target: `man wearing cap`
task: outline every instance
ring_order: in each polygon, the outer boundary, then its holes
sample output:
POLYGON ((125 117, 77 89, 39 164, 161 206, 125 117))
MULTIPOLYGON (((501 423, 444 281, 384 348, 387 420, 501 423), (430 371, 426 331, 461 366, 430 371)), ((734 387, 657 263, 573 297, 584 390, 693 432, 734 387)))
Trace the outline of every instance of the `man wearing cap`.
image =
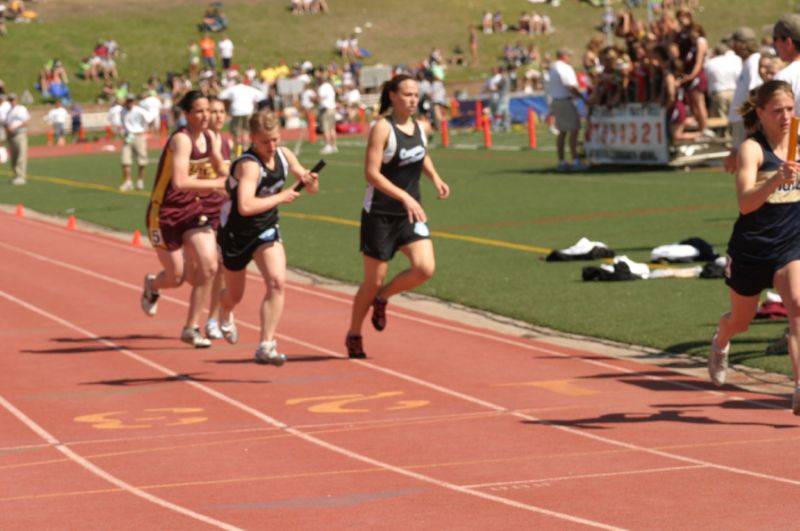
POLYGON ((556 58, 549 70, 549 81, 547 85, 547 92, 551 99, 550 108, 550 114, 555 117, 555 125, 559 132, 557 137, 558 171, 579 170, 584 170, 585 166, 577 154, 577 139, 580 126, 580 116, 574 101, 574 97, 585 99, 578 87, 577 77, 575 71, 569 62, 573 54, 571 50, 564 48, 557 50, 556 58), (565 161, 565 142, 569 135, 569 147, 572 160, 571 166, 565 161))
POLYGON ((800 98, 800 14, 788 14, 780 17, 773 29, 773 44, 778 55, 788 65, 777 73, 774 79, 785 81, 790 84, 795 96, 795 115, 800 109, 798 102, 800 98))
POLYGON ((755 32, 747 27, 740 27, 728 39, 733 50, 742 60, 742 69, 736 82, 736 86, 728 114, 728 118, 732 133, 731 152, 724 162, 725 169, 732 173, 736 171, 738 148, 745 139, 747 135, 743 122, 742 116, 737 113, 740 106, 748 99, 750 91, 761 85, 762 81, 758 69, 761 55, 758 51, 759 45, 755 32))
POLYGON ((27 160, 28 145, 27 130, 30 119, 30 115, 26 107, 18 103, 16 94, 12 93, 8 97, 10 106, 5 116, 3 123, 7 137, 10 159, 14 174, 11 184, 16 185, 24 185, 26 182, 27 160))
POLYGON ((121 154, 123 181, 119 188, 123 192, 133 190, 131 167, 135 158, 138 169, 136 188, 140 190, 144 190, 144 170, 148 162, 146 134, 155 118, 146 110, 137 104, 134 94, 128 94, 121 112, 121 120, 123 131, 123 144, 121 154))

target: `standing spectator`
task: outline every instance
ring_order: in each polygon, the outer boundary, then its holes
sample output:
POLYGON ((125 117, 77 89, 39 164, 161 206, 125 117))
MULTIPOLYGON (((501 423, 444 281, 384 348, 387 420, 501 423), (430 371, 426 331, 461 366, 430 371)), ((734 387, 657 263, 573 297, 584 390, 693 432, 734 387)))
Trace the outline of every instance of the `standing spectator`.
POLYGON ((149 113, 153 120, 150 124, 150 130, 155 133, 160 130, 161 122, 161 116, 164 105, 156 90, 151 90, 147 92, 146 96, 141 99, 139 106, 145 109, 149 113))
POLYGON ((4 125, 6 132, 10 155, 10 162, 13 170, 14 176, 10 182, 14 185, 22 185, 26 184, 28 145, 27 128, 30 121, 30 115, 26 107, 19 103, 15 93, 9 93, 8 98, 10 106, 8 111, 5 116, 4 125))
POLYGON ((47 113, 46 121, 51 125, 55 144, 61 146, 65 144, 65 134, 67 122, 70 120, 69 112, 64 108, 61 100, 56 100, 53 108, 47 113))
POLYGON ((228 101, 230 102, 229 109, 231 117, 230 130, 234 138, 234 152, 237 157, 240 154, 243 147, 249 141, 248 128, 247 124, 250 116, 254 113, 257 104, 266 99, 266 95, 262 92, 250 86, 244 84, 238 74, 235 78, 236 84, 222 91, 219 95, 219 99, 228 101))
POLYGON ((148 163, 146 134, 154 119, 151 114, 137 103, 134 94, 128 94, 121 115, 121 121, 123 129, 124 141, 121 152, 121 157, 123 177, 123 182, 120 187, 120 191, 131 191, 133 187, 131 169, 135 157, 138 171, 136 185, 137 190, 144 190, 144 170, 148 163))
POLYGON ((742 70, 738 78, 728 117, 732 132, 731 151, 724 163, 725 169, 732 173, 736 171, 738 148, 745 139, 747 135, 742 118, 738 111, 739 107, 748 99, 750 91, 762 84, 758 69, 760 57, 758 41, 755 32, 748 27, 740 27, 731 35, 730 40, 733 49, 742 60, 742 70))
POLYGON ((800 112, 797 102, 800 97, 800 14, 788 14, 782 16, 775 24, 773 30, 773 44, 778 55, 787 65, 775 75, 775 79, 786 81, 791 87, 796 99, 795 112, 800 112))
POLYGON ((222 39, 218 44, 219 53, 222 63, 223 70, 227 71, 231 66, 234 53, 234 44, 232 40, 225 34, 222 39))
POLYGON ((317 96, 321 114, 320 118, 325 145, 321 151, 322 154, 338 153, 338 149, 336 143, 336 91, 326 72, 322 72, 319 85, 317 91, 317 96))
POLYGON ((211 70, 216 70, 216 62, 215 55, 216 45, 214 39, 205 33, 199 44, 200 49, 204 65, 211 70))
POLYGON ((717 118, 728 116, 736 86, 736 82, 742 70, 742 59, 724 43, 720 43, 714 48, 715 56, 708 60, 705 66, 706 75, 708 80, 708 89, 710 100, 709 116, 717 118))
POLYGON ((107 119, 113 135, 117 137, 121 137, 123 133, 123 129, 121 117, 124 105, 124 100, 115 99, 107 114, 107 119))
POLYGON ((77 102, 73 102, 70 108, 71 128, 71 141, 75 143, 81 140, 82 118, 82 110, 77 102))
POLYGON ((470 66, 475 67, 479 65, 478 42, 478 32, 475 26, 470 25, 468 29, 469 29, 469 38, 470 60, 470 66))
POLYGON ((707 127, 708 112, 706 105, 707 77, 703 68, 705 63, 708 47, 703 28, 698 24, 694 23, 691 12, 686 9, 680 9, 678 13, 678 19, 681 26, 675 42, 678 46, 681 60, 684 67, 684 74, 679 80, 686 93, 685 98, 691 109, 693 116, 697 122, 698 128, 702 135, 713 138, 716 134, 707 127))
POLYGON ((509 72, 511 66, 504 67, 500 66, 500 79, 497 86, 498 100, 497 110, 499 118, 497 124, 497 129, 506 132, 511 132, 510 94, 512 81, 509 72))
POLYGON ((6 131, 4 125, 7 114, 11 107, 11 105, 5 93, 2 81, 0 81, 0 162, 5 163, 8 159, 8 151, 6 147, 7 139, 6 131))
POLYGON ((197 44, 195 40, 190 40, 188 47, 188 75, 191 80, 196 80, 199 72, 201 59, 201 54, 199 45, 197 44))
POLYGON ((549 70, 549 81, 547 85, 548 96, 552 99, 550 114, 555 117, 555 126, 558 130, 557 143, 558 160, 557 171, 568 171, 570 167, 565 159, 565 142, 569 136, 569 147, 572 160, 572 169, 579 171, 586 168, 577 153, 577 140, 580 127, 580 116, 574 101, 575 97, 584 99, 578 87, 577 75, 569 62, 573 55, 572 51, 566 48, 557 50, 556 58, 549 70))

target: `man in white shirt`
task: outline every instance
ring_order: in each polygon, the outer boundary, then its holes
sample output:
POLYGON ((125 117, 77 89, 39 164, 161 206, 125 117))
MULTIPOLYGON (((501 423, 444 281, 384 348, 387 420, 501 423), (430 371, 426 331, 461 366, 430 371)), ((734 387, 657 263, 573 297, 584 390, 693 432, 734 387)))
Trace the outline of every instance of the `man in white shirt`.
POLYGON ((547 91, 552 101, 550 105, 550 114, 555 117, 555 125, 558 130, 557 143, 558 160, 557 171, 566 171, 571 169, 579 171, 587 168, 577 155, 577 140, 580 127, 580 116, 573 99, 576 97, 584 99, 578 87, 577 77, 575 71, 569 62, 573 54, 571 50, 564 48, 557 51, 556 58, 549 71, 549 82, 547 86, 547 91), (569 137, 569 146, 572 163, 571 167, 565 160, 565 140, 569 137))
POLYGON ((715 55, 705 63, 705 69, 708 82, 708 91, 710 99, 709 117, 727 117, 729 112, 737 81, 742 69, 742 59, 723 42, 714 47, 715 55))
POLYGON ((6 116, 11 106, 4 92, 0 92, 0 163, 4 163, 8 161, 8 152, 6 146, 7 137, 4 125, 6 116))
POLYGON ((131 169, 135 157, 138 170, 136 189, 144 190, 144 170, 148 163, 147 144, 146 134, 153 120, 152 115, 142 107, 136 104, 136 98, 130 93, 126 98, 121 114, 121 120, 124 134, 121 155, 123 182, 119 187, 120 191, 131 191, 133 187, 131 169))
POLYGON ((219 94, 218 98, 229 102, 229 113, 231 116, 230 129, 235 143, 234 150, 237 155, 240 154, 243 147, 249 141, 248 122, 250 115, 252 115, 258 103, 266 99, 266 95, 261 91, 253 87, 246 85, 237 76, 235 85, 225 89, 219 94))
POLYGON ((774 79, 785 81, 790 84, 795 96, 795 114, 799 113, 800 95, 800 14, 791 14, 782 15, 773 27, 773 44, 778 55, 787 65, 775 75, 774 79))
POLYGON ((153 119, 151 123, 151 130, 154 132, 158 132, 161 125, 161 113, 164 106, 162 101, 155 90, 151 90, 147 94, 139 103, 139 106, 145 109, 153 119))
POLYGON ((218 44, 219 53, 222 61, 223 70, 227 70, 230 68, 234 52, 234 44, 230 38, 226 34, 218 44))
POLYGON ((737 113, 738 109, 747 99, 751 90, 763 84, 758 69, 759 62, 761 55, 758 51, 759 47, 757 36, 753 30, 747 27, 740 27, 730 36, 729 41, 734 51, 742 60, 742 69, 738 78, 728 114, 728 118, 732 134, 731 151, 724 163, 725 170, 732 173, 736 171, 738 148, 745 139, 747 134, 743 124, 742 116, 737 113))
POLYGON ((8 99, 10 106, 6 114, 3 123, 6 133, 10 155, 10 162, 12 166, 14 175, 11 181, 12 185, 24 185, 26 181, 28 146, 27 128, 30 121, 30 115, 26 107, 18 103, 16 94, 12 93, 8 95, 8 99))
POLYGON ((338 149, 336 145, 336 93, 335 89, 329 79, 327 74, 323 73, 317 91, 317 97, 321 114, 320 120, 322 128, 325 144, 321 152, 323 154, 337 153, 338 149))

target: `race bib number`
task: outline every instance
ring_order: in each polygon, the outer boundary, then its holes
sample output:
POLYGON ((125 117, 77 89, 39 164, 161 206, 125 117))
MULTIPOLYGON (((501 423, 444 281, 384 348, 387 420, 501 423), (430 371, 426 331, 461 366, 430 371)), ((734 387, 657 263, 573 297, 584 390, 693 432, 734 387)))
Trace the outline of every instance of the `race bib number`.
POLYGON ((414 225, 414 233, 420 236, 425 237, 430 237, 430 231, 426 223, 422 222, 416 222, 414 225))
POLYGON ((154 246, 158 246, 162 244, 163 243, 163 239, 161 234, 160 229, 154 229, 150 231, 150 238, 151 242, 154 246))

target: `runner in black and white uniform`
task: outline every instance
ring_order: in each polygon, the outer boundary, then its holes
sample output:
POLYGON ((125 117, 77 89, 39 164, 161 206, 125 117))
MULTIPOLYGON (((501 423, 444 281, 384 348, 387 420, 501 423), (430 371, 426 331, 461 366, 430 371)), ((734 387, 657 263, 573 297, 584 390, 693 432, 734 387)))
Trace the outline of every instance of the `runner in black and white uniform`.
POLYGON ((286 269, 286 258, 278 226, 278 205, 295 201, 301 195, 292 187, 283 189, 290 173, 304 183, 309 193, 316 193, 318 189, 317 175, 304 168, 290 150, 279 146, 280 130, 278 118, 270 111, 266 109, 253 114, 249 122, 252 147, 233 163, 227 183, 230 201, 223 207, 218 235, 224 269, 225 286, 220 297, 220 330, 227 341, 235 344, 238 340, 238 332, 233 320, 233 309, 243 299, 246 276, 246 266, 254 260, 267 286, 267 293, 261 305, 261 339, 255 354, 257 362, 281 365, 287 360, 284 355, 278 353, 275 332, 283 310, 286 269))
POLYGON ((744 123, 748 130, 756 130, 740 147, 737 166, 737 195, 740 214, 734 226, 728 247, 728 265, 726 269, 726 282, 730 289, 731 310, 720 318, 718 328, 712 339, 708 365, 709 374, 715 385, 723 385, 726 380, 727 358, 732 337, 747 330, 759 303, 761 291, 774 286, 781 296, 788 313, 789 329, 788 346, 793 365, 796 388, 793 399, 793 412, 800 416, 800 384, 798 377, 800 318, 800 205, 800 164, 796 163, 797 153, 788 154, 790 121, 795 111, 794 95, 789 84, 783 81, 772 80, 761 86, 743 108, 744 123))
POLYGON ((400 74, 385 83, 381 95, 380 118, 370 130, 365 166, 365 176, 369 185, 366 192, 361 219, 360 249, 363 255, 364 278, 354 299, 351 316, 351 324, 346 339, 349 358, 365 358, 361 333, 362 324, 371 305, 373 307, 372 322, 377 331, 383 330, 386 324, 385 307, 390 296, 415 288, 432 277, 435 267, 435 259, 425 212, 420 203, 420 177, 423 173, 431 179, 441 200, 449 196, 449 187, 439 176, 427 152, 427 137, 414 117, 419 99, 417 83, 412 77, 400 74), (399 273, 384 285, 389 263, 398 249, 410 260, 410 267, 399 273))

